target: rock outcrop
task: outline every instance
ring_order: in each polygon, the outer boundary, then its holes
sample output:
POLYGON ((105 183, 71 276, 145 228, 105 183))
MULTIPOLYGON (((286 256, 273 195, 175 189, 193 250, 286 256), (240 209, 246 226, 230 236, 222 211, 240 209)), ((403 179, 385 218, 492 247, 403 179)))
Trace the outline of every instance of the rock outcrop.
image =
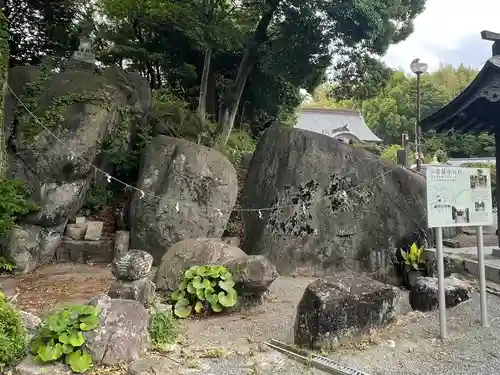
POLYGON ((232 209, 237 197, 237 178, 235 169, 229 160, 218 151, 180 139, 157 135, 142 154, 137 188, 154 195, 146 195, 142 197, 140 192, 134 192, 131 204, 130 223, 130 247, 147 251, 154 256, 154 264, 158 264, 165 252, 174 244, 184 239, 202 237, 221 237, 232 209))
MULTIPOLYGON (((438 279, 434 277, 419 277, 416 281, 410 291, 409 298, 410 305, 413 310, 423 311, 423 312, 435 310, 439 307, 438 292, 438 279)), ((447 277, 445 280, 445 298, 446 308, 453 308, 461 303, 471 299, 471 288, 464 282, 453 277, 447 277)))
POLYGON ((113 365, 122 362, 138 361, 149 343, 148 325, 149 317, 149 313, 139 302, 130 300, 113 299, 104 295, 96 297, 89 302, 90 305, 99 307, 101 309, 100 316, 100 324, 97 329, 83 333, 86 339, 85 346, 92 358, 95 364, 113 365))
POLYGON ((149 307, 150 299, 154 296, 155 288, 155 284, 149 279, 149 273, 152 267, 153 257, 147 252, 139 250, 132 250, 127 252, 119 257, 114 259, 112 263, 112 273, 117 279, 111 286, 108 292, 108 296, 115 299, 126 299, 138 301, 145 307, 149 307))
POLYGON ((243 250, 249 254, 261 254, 276 265, 280 274, 292 274, 305 267, 315 269, 315 276, 331 275, 344 268, 359 269, 370 272, 379 271, 391 265, 391 249, 404 247, 424 237, 432 244, 432 236, 427 228, 424 178, 416 173, 382 162, 379 157, 364 150, 317 133, 284 127, 275 124, 262 136, 251 160, 241 202, 243 207, 253 208, 278 207, 275 211, 243 212, 244 233, 243 250))
POLYGON ((294 332, 294 341, 296 345, 312 348, 332 348, 342 343, 343 339, 349 339, 372 328, 378 328, 388 324, 395 318, 395 309, 400 297, 400 292, 398 288, 375 281, 364 276, 352 274, 346 274, 317 280, 308 285, 297 308, 294 332))
POLYGON ((131 138, 139 125, 133 122, 125 130, 121 124, 121 112, 124 106, 132 106, 142 110, 151 105, 151 93, 144 79, 116 68, 108 68, 98 75, 93 66, 69 60, 60 72, 56 72, 51 64, 41 67, 19 66, 9 70, 9 85, 26 106, 29 111, 11 94, 6 95, 5 133, 8 137, 9 175, 26 182, 33 192, 32 196, 39 209, 23 218, 16 229, 12 231, 6 253, 16 264, 19 271, 26 273, 37 266, 53 259, 68 219, 81 208, 86 191, 94 174, 93 168, 86 160, 98 165, 104 161, 102 145, 111 137, 131 138), (38 118, 33 118, 30 112, 38 118))
POLYGON ((247 256, 240 248, 228 244, 219 239, 197 238, 182 241, 172 246, 162 259, 154 279, 157 289, 161 291, 174 290, 178 287, 184 276, 185 271, 193 266, 209 265, 214 264, 226 266, 232 272, 238 294, 246 301, 257 301, 267 291, 274 280, 279 276, 274 265, 262 256, 247 256))

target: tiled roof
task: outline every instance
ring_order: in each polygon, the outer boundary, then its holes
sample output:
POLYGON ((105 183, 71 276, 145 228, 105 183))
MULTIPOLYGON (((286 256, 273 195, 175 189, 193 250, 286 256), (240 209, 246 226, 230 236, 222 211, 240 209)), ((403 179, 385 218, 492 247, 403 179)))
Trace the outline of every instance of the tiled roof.
POLYGON ((362 116, 357 111, 349 109, 332 109, 310 108, 303 108, 297 111, 298 120, 295 128, 307 130, 322 134, 326 134, 332 136, 332 134, 342 130, 347 130, 351 132, 364 142, 381 142, 382 140, 375 135, 366 125, 362 116))

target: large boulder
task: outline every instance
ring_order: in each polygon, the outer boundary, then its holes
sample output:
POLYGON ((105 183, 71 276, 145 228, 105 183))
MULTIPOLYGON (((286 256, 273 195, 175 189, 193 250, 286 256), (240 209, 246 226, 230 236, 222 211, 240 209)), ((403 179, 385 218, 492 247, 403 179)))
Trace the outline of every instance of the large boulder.
POLYGON ((248 253, 263 255, 276 265, 280 274, 293 274, 305 267, 314 269, 316 276, 331 275, 344 268, 362 270, 371 272, 383 270, 391 265, 391 253, 393 248, 401 248, 423 238, 432 243, 432 234, 427 228, 425 196, 425 180, 421 175, 382 161, 379 157, 367 151, 317 133, 285 127, 275 124, 267 130, 261 138, 251 161, 241 201, 243 207, 256 209, 242 213, 244 228, 243 250, 248 253), (258 211, 258 208, 278 207, 273 210, 258 211))
POLYGON ((398 288, 375 281, 364 276, 352 274, 346 274, 333 277, 319 279, 308 285, 297 308, 297 312, 294 330, 294 341, 296 345, 314 348, 332 348, 342 343, 343 339, 348 339, 369 329, 383 327, 395 319, 395 309, 400 297, 400 292, 398 288))
POLYGON ((92 299, 89 304, 100 308, 100 324, 98 328, 84 333, 86 339, 85 346, 92 358, 94 363, 109 365, 113 365, 122 362, 138 361, 149 343, 148 324, 149 318, 149 314, 145 307, 137 301, 121 299, 112 299, 108 296, 102 295, 92 299))
POLYGON ((16 261, 22 272, 28 272, 37 266, 53 259, 68 219, 81 208, 85 195, 95 171, 90 162, 99 164, 103 158, 103 145, 110 139, 124 139, 124 143, 134 135, 136 124, 132 121, 128 127, 122 127, 122 110, 130 105, 143 109, 151 102, 147 95, 131 95, 129 90, 144 91, 144 81, 137 89, 137 78, 121 70, 121 77, 129 82, 129 89, 125 90, 123 83, 105 69, 104 74, 97 74, 93 66, 69 60, 60 71, 52 69, 58 65, 49 58, 42 67, 15 67, 8 72, 9 85, 17 96, 7 93, 6 98, 5 133, 11 135, 8 140, 8 176, 25 181, 32 190, 31 197, 40 209, 23 217, 20 223, 21 230, 15 230, 5 251, 6 255, 16 261), (17 99, 21 99, 27 109, 17 99))
POLYGON ((182 280, 186 269, 195 266, 216 264, 226 266, 231 272, 239 293, 250 298, 258 297, 268 290, 273 281, 279 276, 274 265, 262 256, 247 256, 240 248, 226 243, 219 239, 203 238, 183 240, 172 246, 163 257, 155 275, 154 281, 158 290, 164 291, 176 289, 182 280))
MULTIPOLYGON (((435 310, 439 307, 438 292, 438 279, 434 277, 421 277, 416 280, 410 291, 409 298, 410 305, 413 310, 417 310, 425 312, 435 310)), ((471 299, 471 287, 465 283, 465 282, 453 277, 447 277, 445 280, 445 300, 446 308, 453 308, 461 303, 471 299)))
POLYGON ((151 194, 143 197, 139 191, 134 192, 131 204, 130 222, 131 228, 131 247, 145 250, 154 256, 154 264, 158 264, 167 249, 174 244, 184 239, 202 237, 221 237, 236 199, 238 186, 236 172, 230 161, 218 151, 184 140, 157 135, 142 155, 137 188, 151 194))

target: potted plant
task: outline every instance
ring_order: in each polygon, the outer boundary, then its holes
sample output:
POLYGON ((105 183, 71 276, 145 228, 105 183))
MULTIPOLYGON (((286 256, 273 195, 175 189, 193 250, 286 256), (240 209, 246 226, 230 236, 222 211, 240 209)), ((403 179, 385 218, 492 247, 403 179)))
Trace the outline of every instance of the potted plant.
POLYGON ((401 256, 403 257, 405 266, 405 280, 408 287, 412 287, 418 277, 427 276, 427 267, 426 262, 424 258, 424 250, 423 246, 419 248, 414 242, 410 248, 408 252, 401 250, 401 256))

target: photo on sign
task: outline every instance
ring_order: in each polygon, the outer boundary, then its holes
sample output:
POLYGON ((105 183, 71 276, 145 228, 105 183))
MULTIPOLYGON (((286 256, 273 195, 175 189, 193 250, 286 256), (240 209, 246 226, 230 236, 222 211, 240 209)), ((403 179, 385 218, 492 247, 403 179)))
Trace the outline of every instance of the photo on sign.
POLYGON ((455 223, 468 223, 470 222, 469 209, 467 208, 460 208, 453 206, 452 207, 452 218, 455 223))
POLYGON ((482 212, 486 211, 486 206, 484 201, 480 202, 475 202, 475 211, 478 212, 482 212))
POLYGON ((488 178, 481 169, 478 169, 476 173, 470 175, 470 187, 471 189, 482 188, 487 188, 488 178))

